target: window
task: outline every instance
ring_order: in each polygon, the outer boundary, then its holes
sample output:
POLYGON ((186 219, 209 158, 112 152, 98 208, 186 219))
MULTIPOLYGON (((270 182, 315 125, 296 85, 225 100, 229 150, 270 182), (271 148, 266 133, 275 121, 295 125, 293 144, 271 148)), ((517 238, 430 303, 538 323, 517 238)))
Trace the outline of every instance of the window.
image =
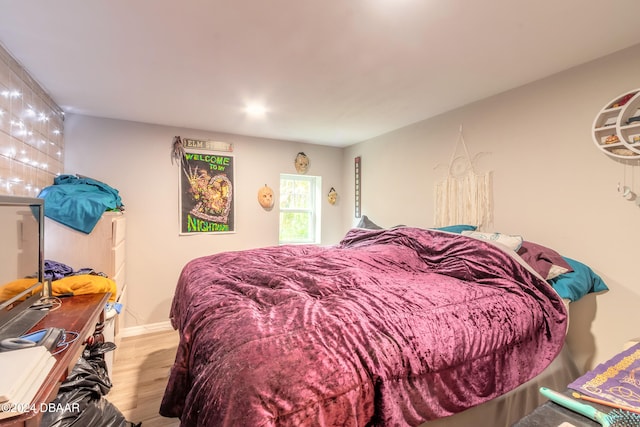
POLYGON ((279 244, 306 243, 320 243, 320 233, 321 205, 320 201, 321 187, 321 177, 315 176, 280 174, 280 200, 279 244))

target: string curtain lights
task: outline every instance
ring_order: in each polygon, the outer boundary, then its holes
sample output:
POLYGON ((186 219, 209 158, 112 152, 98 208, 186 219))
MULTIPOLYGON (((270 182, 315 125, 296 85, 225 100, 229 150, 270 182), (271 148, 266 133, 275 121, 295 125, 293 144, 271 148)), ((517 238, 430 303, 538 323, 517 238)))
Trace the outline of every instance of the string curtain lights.
POLYGON ((61 109, 17 61, 0 44, 0 194, 36 197, 43 188, 52 184, 54 177, 63 173, 64 151, 64 137, 63 133, 64 115, 61 109))

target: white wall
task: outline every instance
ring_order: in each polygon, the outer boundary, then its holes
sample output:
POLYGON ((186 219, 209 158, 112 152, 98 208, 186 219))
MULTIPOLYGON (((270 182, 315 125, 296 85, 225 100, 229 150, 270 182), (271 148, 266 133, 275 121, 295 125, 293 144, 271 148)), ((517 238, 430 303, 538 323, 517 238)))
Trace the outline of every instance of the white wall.
POLYGON ((590 265, 606 282, 612 291, 574 303, 571 310, 572 329, 578 328, 580 339, 572 343, 580 364, 591 366, 617 353, 628 339, 639 336, 640 286, 635 266, 639 264, 640 208, 620 197, 616 186, 623 178, 623 166, 600 152, 592 142, 591 129, 596 113, 614 97, 640 85, 640 45, 574 69, 343 149, 267 140, 72 115, 65 122, 66 172, 86 174, 120 189, 128 214, 128 269, 129 298, 125 327, 166 321, 178 272, 187 260, 210 253, 277 244, 277 211, 265 212, 256 203, 257 190, 266 183, 276 190, 280 172, 293 172, 293 159, 298 151, 305 151, 313 161, 310 174, 323 175, 323 192, 334 186, 340 195, 339 203, 332 207, 323 199, 323 244, 336 243, 356 221, 353 215, 353 156, 363 156, 362 211, 383 227, 401 224, 429 227, 433 225, 433 185, 442 177, 457 140, 459 126, 463 124, 465 139, 472 154, 484 152, 477 162, 478 169, 494 171, 494 231, 516 233, 590 265), (178 216, 177 167, 170 162, 171 141, 174 135, 223 140, 234 143, 236 160, 237 234, 178 237, 178 216))
MULTIPOLYGON (((429 227, 434 225, 434 184, 444 176, 446 168, 455 146, 461 123, 470 154, 489 153, 478 158, 477 166, 480 171, 492 170, 494 179, 494 231, 524 235, 525 239, 551 247, 563 254, 588 264, 603 278, 610 288, 609 292, 574 303, 571 310, 572 328, 583 328, 580 339, 572 344, 579 361, 586 366, 603 361, 621 350, 624 342, 640 335, 640 286, 637 267, 640 263, 640 207, 623 199, 617 191, 618 182, 623 180, 624 166, 605 155, 595 146, 591 136, 593 120, 602 107, 616 96, 640 86, 640 45, 610 56, 490 98, 349 147, 345 151, 343 159, 344 199, 353 200, 353 157, 362 157, 362 212, 383 227, 401 224, 429 227)), ((343 202, 345 229, 356 223, 352 207, 343 202)), ((636 191, 640 191, 640 167, 635 166, 636 191)))
MULTIPOLYGON (((340 192, 342 177, 342 150, 331 147, 254 138, 75 115, 68 115, 65 121, 65 172, 71 174, 83 174, 105 182, 118 190, 123 200, 127 217, 126 267, 127 281, 127 298, 124 326, 131 327, 168 321, 170 305, 177 279, 184 264, 192 258, 219 252, 278 244, 278 213, 277 204, 272 211, 264 211, 257 202, 257 191, 267 183, 277 195, 280 173, 296 173, 293 161, 298 151, 304 151, 312 161, 308 175, 322 176, 323 195, 333 186, 340 192), (178 166, 171 161, 172 140, 176 136, 225 141, 233 144, 235 165, 236 232, 232 234, 179 236, 178 199, 178 166)), ((342 236, 340 201, 332 207, 323 196, 322 211, 322 244, 336 243, 342 236)))

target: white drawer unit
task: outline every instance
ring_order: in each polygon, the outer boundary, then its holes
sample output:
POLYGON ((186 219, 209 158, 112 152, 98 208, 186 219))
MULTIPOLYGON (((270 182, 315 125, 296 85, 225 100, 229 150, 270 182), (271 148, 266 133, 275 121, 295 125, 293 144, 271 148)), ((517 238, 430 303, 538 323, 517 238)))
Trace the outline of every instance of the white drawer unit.
POLYGON ((119 212, 106 212, 98 222, 90 234, 77 231, 56 221, 46 218, 45 223, 45 259, 61 262, 77 270, 84 268, 89 268, 105 274, 116 282, 118 298, 125 288, 124 276, 125 252, 126 218, 124 214, 119 212))
MULTIPOLYGON (((45 259, 63 263, 76 270, 89 268, 98 273, 103 273, 117 284, 116 301, 125 306, 126 280, 126 254, 125 250, 126 236, 126 216, 121 212, 105 212, 90 234, 80 232, 49 218, 45 218, 45 259)), ((111 309, 107 312, 104 332, 105 340, 119 344, 120 315, 116 315, 115 310, 111 309)), ((113 359, 112 352, 105 355, 110 372, 113 359)))

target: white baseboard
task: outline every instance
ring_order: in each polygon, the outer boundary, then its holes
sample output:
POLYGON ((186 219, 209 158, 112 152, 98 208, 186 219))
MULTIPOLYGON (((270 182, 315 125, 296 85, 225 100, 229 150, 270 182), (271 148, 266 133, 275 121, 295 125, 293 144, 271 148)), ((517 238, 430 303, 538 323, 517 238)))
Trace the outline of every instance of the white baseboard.
POLYGON ((120 333, 121 337, 129 337, 142 335, 152 333, 170 331, 174 330, 172 326, 170 321, 165 321, 156 323, 137 326, 121 328, 120 333))

